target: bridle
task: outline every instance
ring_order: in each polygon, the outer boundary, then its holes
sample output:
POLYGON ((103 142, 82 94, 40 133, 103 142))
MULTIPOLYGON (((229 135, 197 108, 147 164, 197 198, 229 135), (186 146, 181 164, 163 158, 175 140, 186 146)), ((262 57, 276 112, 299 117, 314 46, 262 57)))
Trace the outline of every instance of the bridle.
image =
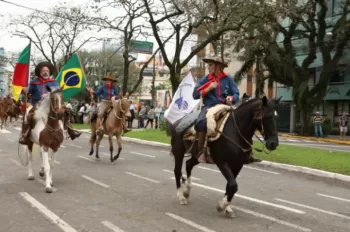
POLYGON ((117 101, 113 101, 113 109, 114 114, 118 120, 119 119, 121 120, 124 118, 122 117, 126 115, 126 114, 122 107, 122 100, 124 99, 120 99, 119 98, 118 103, 115 102, 117 101), (117 108, 114 108, 115 105, 116 107, 116 103, 117 105, 119 102, 119 110, 121 114, 120 118, 116 109, 117 108))

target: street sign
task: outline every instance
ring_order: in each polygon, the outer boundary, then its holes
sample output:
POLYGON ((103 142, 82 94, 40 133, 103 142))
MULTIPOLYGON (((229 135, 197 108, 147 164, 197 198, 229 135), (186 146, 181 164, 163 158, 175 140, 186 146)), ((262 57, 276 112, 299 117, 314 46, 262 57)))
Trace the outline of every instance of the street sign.
POLYGON ((130 52, 140 53, 147 54, 153 54, 153 44, 152 42, 142 41, 132 40, 130 43, 130 52))

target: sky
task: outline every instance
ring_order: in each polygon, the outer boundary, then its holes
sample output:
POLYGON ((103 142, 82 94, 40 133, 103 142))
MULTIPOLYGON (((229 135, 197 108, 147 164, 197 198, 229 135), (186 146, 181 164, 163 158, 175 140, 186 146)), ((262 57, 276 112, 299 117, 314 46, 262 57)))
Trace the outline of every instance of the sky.
MULTIPOLYGON (((0 47, 4 48, 6 52, 19 52, 28 44, 28 40, 11 34, 10 29, 6 27, 6 23, 8 23, 11 17, 26 16, 34 11, 16 6, 0 1, 0 47)), ((46 11, 50 8, 59 5, 66 4, 66 6, 75 6, 81 4, 86 4, 90 0, 7 0, 7 1, 39 10, 46 11)), ((180 57, 184 58, 189 54, 194 43, 195 38, 192 36, 189 42, 186 42, 180 57)), ((167 54, 173 53, 175 49, 174 40, 172 40, 167 44, 166 49, 167 54)), ((93 44, 89 44, 86 48, 88 49, 92 47, 95 49, 102 48, 102 42, 93 44)), ((154 42, 154 50, 158 48, 156 41, 153 37, 148 37, 146 41, 154 42)), ((146 55, 140 53, 137 60, 145 60, 146 55)), ((161 36, 166 36, 167 31, 165 29, 161 36)), ((107 12, 115 15, 115 12, 108 12, 108 9, 107 12)), ((173 56, 170 54, 170 58, 173 56)))

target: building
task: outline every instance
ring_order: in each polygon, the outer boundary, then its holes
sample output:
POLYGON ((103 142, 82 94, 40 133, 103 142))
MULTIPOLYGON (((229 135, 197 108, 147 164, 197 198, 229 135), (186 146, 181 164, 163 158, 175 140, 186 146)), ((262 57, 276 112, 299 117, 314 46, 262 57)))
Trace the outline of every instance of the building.
MULTIPOLYGON (((318 112, 323 115, 323 117, 330 120, 334 127, 339 118, 342 114, 344 112, 350 113, 350 51, 348 46, 343 52, 343 55, 338 65, 337 71, 333 73, 333 75, 329 83, 327 95, 324 98, 322 103, 313 109, 313 113, 318 112)), ((293 88, 281 85, 277 85, 277 96, 282 96, 283 108, 279 114, 279 115, 283 114, 283 120, 279 124, 279 131, 294 132, 296 131, 296 126, 300 121, 300 113, 295 109, 295 105, 292 103, 293 97, 292 99, 293 88)), ((331 36, 332 26, 337 20, 342 9, 341 5, 342 1, 337 0, 328 0, 328 9, 326 21, 327 25, 328 36, 331 36)), ((308 82, 308 86, 313 86, 318 83, 323 66, 322 55, 318 52, 314 61, 309 67, 310 71, 310 74, 308 82)), ((299 66, 307 56, 308 42, 302 39, 295 39, 293 42, 297 56, 296 56, 299 66)), ((282 22, 285 27, 290 24, 287 18, 282 22)))
POLYGON ((4 48, 0 47, 0 97, 2 97, 6 96, 7 88, 7 77, 5 75, 6 60, 5 56, 5 52, 4 48))

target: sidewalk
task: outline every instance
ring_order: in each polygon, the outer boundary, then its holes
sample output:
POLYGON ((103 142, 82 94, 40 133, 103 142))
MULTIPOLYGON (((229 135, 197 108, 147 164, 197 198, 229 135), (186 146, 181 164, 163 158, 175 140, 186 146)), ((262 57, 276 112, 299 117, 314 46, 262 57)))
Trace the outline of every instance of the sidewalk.
POLYGON ((330 135, 324 138, 319 138, 308 136, 299 136, 295 134, 291 133, 281 133, 278 135, 282 137, 295 138, 308 140, 315 141, 319 141, 333 143, 346 145, 350 145, 350 136, 346 136, 345 140, 340 139, 340 136, 330 135))

